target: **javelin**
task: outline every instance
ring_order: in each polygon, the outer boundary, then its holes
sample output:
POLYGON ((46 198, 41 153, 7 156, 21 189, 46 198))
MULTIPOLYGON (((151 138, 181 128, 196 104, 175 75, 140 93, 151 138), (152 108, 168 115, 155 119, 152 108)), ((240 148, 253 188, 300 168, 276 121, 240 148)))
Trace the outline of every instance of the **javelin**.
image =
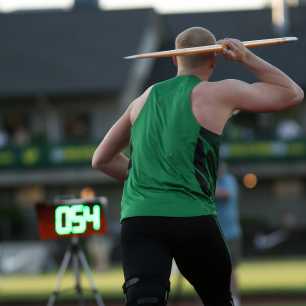
MULTIPOLYGON (((216 45, 212 45, 196 47, 177 49, 170 50, 138 54, 124 57, 126 59, 136 59, 153 58, 157 58, 177 56, 201 55, 205 55, 211 53, 220 53, 224 50, 224 45, 218 44, 214 44, 216 45)), ((270 46, 284 44, 290 42, 296 41, 299 39, 296 37, 282 37, 280 38, 275 38, 256 40, 246 41, 242 42, 245 47, 249 48, 253 48, 266 46, 270 46)))

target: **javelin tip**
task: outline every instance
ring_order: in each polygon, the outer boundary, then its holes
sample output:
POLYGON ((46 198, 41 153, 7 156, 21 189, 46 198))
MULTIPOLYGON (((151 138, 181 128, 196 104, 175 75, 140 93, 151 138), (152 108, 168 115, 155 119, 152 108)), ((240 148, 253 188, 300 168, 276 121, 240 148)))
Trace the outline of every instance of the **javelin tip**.
POLYGON ((288 42, 291 41, 296 41, 299 39, 296 37, 286 37, 284 38, 286 42, 287 40, 288 42))

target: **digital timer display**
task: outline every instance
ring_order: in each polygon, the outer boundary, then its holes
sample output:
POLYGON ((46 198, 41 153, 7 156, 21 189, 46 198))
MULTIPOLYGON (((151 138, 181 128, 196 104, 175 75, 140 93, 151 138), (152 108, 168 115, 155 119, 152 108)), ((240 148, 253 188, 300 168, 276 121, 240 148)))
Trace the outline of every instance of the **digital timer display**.
POLYGON ((84 237, 96 234, 104 234, 106 230, 106 222, 102 203, 96 201, 94 202, 85 202, 77 204, 62 204, 56 205, 40 204, 36 206, 36 209, 38 218, 40 238, 44 240, 47 239, 56 239, 76 236, 80 237, 84 237))
POLYGON ((82 234, 86 232, 87 227, 90 222, 94 231, 99 231, 101 227, 101 206, 96 204, 90 207, 89 205, 83 204, 79 205, 67 206, 60 206, 56 207, 55 212, 55 230, 58 235, 78 234, 82 234))

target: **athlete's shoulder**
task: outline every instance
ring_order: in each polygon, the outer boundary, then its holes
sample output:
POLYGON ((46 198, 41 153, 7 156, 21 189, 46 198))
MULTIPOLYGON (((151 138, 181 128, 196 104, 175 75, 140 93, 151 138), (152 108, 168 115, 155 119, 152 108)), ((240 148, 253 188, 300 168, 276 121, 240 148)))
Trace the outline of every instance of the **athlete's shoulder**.
POLYGON ((164 87, 171 86, 172 86, 172 85, 177 79, 177 77, 173 77, 169 78, 166 78, 168 79, 161 80, 157 82, 152 85, 152 88, 157 89, 164 87))
POLYGON ((166 85, 170 83, 173 78, 169 78, 171 79, 167 79, 156 82, 152 84, 144 90, 140 96, 134 100, 134 101, 140 98, 144 98, 143 97, 147 98, 152 90, 153 89, 159 89, 157 88, 164 86, 162 85, 166 85))
POLYGON ((241 86, 244 82, 237 79, 222 79, 224 80, 214 81, 203 81, 198 84, 199 89, 200 88, 213 90, 220 89, 230 89, 234 87, 241 86))
POLYGON ((195 93, 200 96, 202 96, 206 99, 210 97, 215 101, 224 101, 228 104, 231 99, 236 100, 237 96, 242 92, 245 91, 246 87, 248 84, 244 82, 237 79, 223 79, 225 80, 213 81, 203 81, 198 84, 195 89, 195 93))
POLYGON ((144 105, 148 99, 149 96, 154 85, 151 85, 139 96, 135 99, 133 100, 129 106, 130 114, 130 120, 132 124, 134 123, 144 105))
POLYGON ((149 95, 151 91, 154 86, 154 84, 150 86, 145 89, 138 97, 134 99, 130 105, 138 104, 141 103, 141 102, 146 100, 149 95))
POLYGON ((222 90, 231 91, 243 88, 247 86, 249 86, 249 84, 241 80, 235 79, 225 79, 220 81, 214 82, 215 86, 222 90))

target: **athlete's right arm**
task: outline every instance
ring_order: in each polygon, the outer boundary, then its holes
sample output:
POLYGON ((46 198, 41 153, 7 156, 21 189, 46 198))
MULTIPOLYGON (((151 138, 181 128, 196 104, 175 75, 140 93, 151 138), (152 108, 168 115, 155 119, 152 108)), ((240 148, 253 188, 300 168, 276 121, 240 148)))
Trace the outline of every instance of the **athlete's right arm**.
POLYGON ((303 100, 304 96, 303 90, 288 76, 283 72, 274 66, 257 56, 245 47, 239 40, 233 39, 226 39, 219 42, 226 46, 224 56, 228 59, 242 63, 245 66, 255 75, 258 81, 251 84, 234 79, 230 79, 217 82, 219 87, 217 92, 222 96, 225 104, 234 110, 237 109, 256 112, 268 112, 279 111, 289 107, 294 106, 303 100))
POLYGON ((92 159, 92 167, 99 170, 112 177, 122 182, 124 181, 127 175, 128 171, 129 160, 121 151, 128 146, 130 139, 132 125, 139 113, 148 95, 150 88, 132 102, 124 113, 107 133, 94 152, 92 159))

